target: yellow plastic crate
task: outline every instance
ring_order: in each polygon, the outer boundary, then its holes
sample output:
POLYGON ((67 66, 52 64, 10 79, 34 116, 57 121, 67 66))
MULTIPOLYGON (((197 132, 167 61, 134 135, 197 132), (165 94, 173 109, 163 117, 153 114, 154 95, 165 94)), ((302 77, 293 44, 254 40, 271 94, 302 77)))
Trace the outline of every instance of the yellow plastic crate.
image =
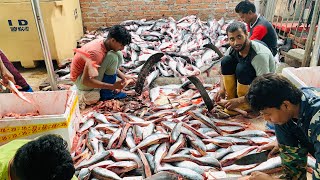
MULTIPOLYGON (((30 68, 35 67, 35 61, 44 59, 35 20, 34 17, 30 0, 0 0, 0 35, 1 39, 0 43, 0 47, 12 62, 21 62, 22 66, 26 68, 30 68)), ((80 5, 78 0, 71 0, 49 1, 40 0, 40 6, 48 40, 52 58, 53 60, 57 60, 58 63, 66 58, 73 57, 73 53, 72 49, 76 47, 77 41, 83 34, 83 29, 80 5)))

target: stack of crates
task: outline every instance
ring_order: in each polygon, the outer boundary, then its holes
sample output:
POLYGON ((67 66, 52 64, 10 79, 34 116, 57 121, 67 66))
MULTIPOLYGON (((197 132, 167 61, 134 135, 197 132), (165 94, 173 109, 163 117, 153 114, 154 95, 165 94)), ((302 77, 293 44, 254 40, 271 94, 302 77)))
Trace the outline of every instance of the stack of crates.
MULTIPOLYGON (((26 68, 30 68, 35 67, 35 61, 44 59, 37 28, 32 9, 30 0, 0 0, 0 35, 1 39, 0 43, 0 47, 12 62, 21 62, 22 66, 26 68)), ((52 59, 57 61, 58 63, 67 58, 73 57, 73 53, 72 49, 77 47, 77 39, 80 39, 83 34, 83 27, 79 0, 39 0, 42 15, 51 53, 52 59)))

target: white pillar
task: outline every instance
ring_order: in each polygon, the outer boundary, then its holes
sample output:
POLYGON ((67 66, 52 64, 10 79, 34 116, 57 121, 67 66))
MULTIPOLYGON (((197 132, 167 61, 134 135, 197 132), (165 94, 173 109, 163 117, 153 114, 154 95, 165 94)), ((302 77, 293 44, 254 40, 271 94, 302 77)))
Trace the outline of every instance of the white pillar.
POLYGON ((254 4, 256 8, 256 13, 259 14, 260 12, 260 4, 261 0, 254 0, 254 4))
POLYGON ((41 12, 39 0, 31 0, 31 3, 34 16, 38 31, 40 41, 44 56, 45 60, 46 67, 52 91, 58 90, 55 77, 54 69, 51 56, 48 40, 47 38, 43 20, 41 12))
POLYGON ((312 56, 310 64, 310 66, 317 66, 319 62, 318 63, 319 59, 319 55, 320 51, 319 53, 320 47, 320 27, 319 29, 320 22, 320 18, 319 18, 317 31, 316 34, 315 43, 313 47, 312 56))

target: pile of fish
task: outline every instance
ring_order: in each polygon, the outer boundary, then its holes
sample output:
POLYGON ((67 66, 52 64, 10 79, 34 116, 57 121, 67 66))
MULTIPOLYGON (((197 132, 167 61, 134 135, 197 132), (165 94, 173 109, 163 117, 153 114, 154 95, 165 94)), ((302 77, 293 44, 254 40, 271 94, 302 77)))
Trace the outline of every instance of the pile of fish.
POLYGON ((0 119, 5 118, 11 118, 18 119, 30 117, 38 116, 40 115, 39 111, 34 112, 26 113, 22 114, 12 113, 13 112, 2 115, 0 115, 0 119))
MULTIPOLYGON (((132 42, 122 51, 125 61, 122 65, 122 71, 133 76, 137 76, 145 63, 151 56, 157 53, 164 53, 160 61, 155 65, 147 79, 155 79, 160 76, 165 77, 180 77, 183 82, 187 76, 197 75, 209 71, 226 50, 224 46, 227 40, 226 31, 227 26, 233 21, 225 22, 223 18, 218 21, 214 19, 210 19, 206 21, 202 21, 195 15, 184 17, 177 21, 171 17, 155 20, 145 20, 147 19, 125 21, 120 24, 124 26, 129 30, 132 37, 132 42)), ((59 69, 56 70, 58 87, 60 89, 68 89, 74 84, 70 79, 70 68, 69 64, 73 58, 70 57, 59 64, 59 69)), ((90 32, 86 32, 84 36, 78 41, 78 48, 95 39, 103 38, 107 37, 109 28, 102 27, 90 32)), ((39 90, 47 91, 51 89, 48 79, 39 86, 39 90)))
MULTIPOLYGON (((94 111, 90 111, 84 115, 74 139, 71 151, 79 180, 90 179, 121 179, 127 177, 147 178, 160 172, 172 172, 186 179, 205 179, 206 172, 214 173, 219 171, 232 172, 240 172, 244 175, 250 173, 252 169, 266 170, 276 168, 281 166, 279 159, 271 159, 264 163, 240 166, 232 164, 238 159, 248 154, 256 152, 258 146, 271 142, 275 137, 273 133, 256 130, 250 130, 250 123, 236 120, 220 120, 213 117, 203 107, 203 102, 199 93, 195 90, 182 91, 179 85, 157 86, 149 91, 152 101, 142 96, 138 99, 140 106, 130 107, 124 112, 112 112, 96 106, 94 111)), ((215 93, 215 89, 209 88, 207 93, 211 96, 215 93)), ((124 102, 122 106, 128 106, 128 102, 124 102)), ((130 102, 135 102, 131 98, 130 102)))
MULTIPOLYGON (((176 20, 171 17, 166 19, 150 20, 131 20, 120 23, 129 30, 132 37, 132 43, 125 47, 126 48, 122 51, 126 62, 121 66, 125 69, 124 71, 130 74, 138 74, 140 71, 143 65, 152 55, 160 52, 165 54, 157 64, 154 70, 150 76, 156 77, 160 76, 169 77, 183 77, 187 76, 198 75, 210 69, 222 53, 227 49, 222 46, 226 43, 226 28, 230 22, 226 23, 223 18, 218 21, 214 19, 210 19, 206 22, 202 21, 197 17, 193 15, 184 17, 180 20, 176 20)), ((108 33, 108 28, 101 28, 95 31, 89 32, 82 37, 78 42, 78 48, 93 40, 99 38, 107 37, 108 33)))

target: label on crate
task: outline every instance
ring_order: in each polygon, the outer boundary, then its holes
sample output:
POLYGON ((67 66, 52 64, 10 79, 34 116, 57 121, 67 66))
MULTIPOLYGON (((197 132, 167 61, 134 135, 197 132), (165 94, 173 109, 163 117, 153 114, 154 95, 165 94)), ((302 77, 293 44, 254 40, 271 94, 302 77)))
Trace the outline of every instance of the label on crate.
POLYGON ((12 33, 13 32, 18 32, 29 31, 28 21, 24 19, 18 19, 17 21, 13 20, 10 20, 9 18, 8 23, 9 27, 12 33))
POLYGON ((4 143, 4 142, 13 140, 19 138, 27 136, 38 133, 44 132, 61 128, 66 128, 69 126, 71 119, 73 113, 74 113, 76 107, 77 101, 78 103, 78 99, 76 96, 75 100, 72 105, 66 121, 56 123, 42 124, 35 124, 31 125, 21 126, 10 127, 0 128, 0 143, 4 143), (1 135, 1 134, 7 134, 2 136, 1 135))

